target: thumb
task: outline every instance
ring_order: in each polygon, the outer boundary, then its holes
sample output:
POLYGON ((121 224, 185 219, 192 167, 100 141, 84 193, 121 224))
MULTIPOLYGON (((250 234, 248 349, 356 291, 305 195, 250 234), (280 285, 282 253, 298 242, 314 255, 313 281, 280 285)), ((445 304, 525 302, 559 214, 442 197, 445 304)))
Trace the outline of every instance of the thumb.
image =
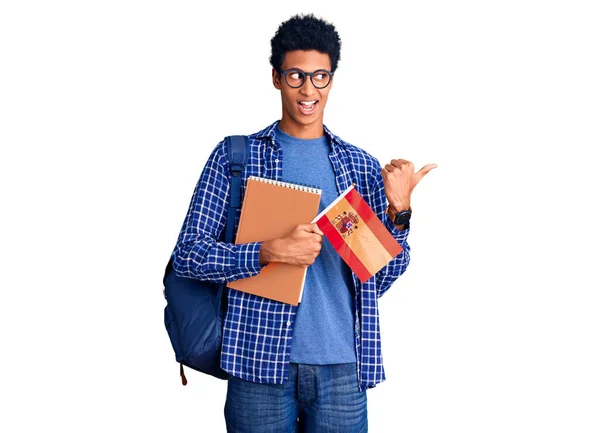
POLYGON ((310 231, 313 233, 323 236, 324 234, 321 229, 320 229, 316 223, 314 223, 310 225, 310 231))
POLYGON ((416 174, 417 182, 421 180, 424 176, 432 170, 438 167, 438 165, 434 163, 430 164, 428 164, 421 168, 416 174))

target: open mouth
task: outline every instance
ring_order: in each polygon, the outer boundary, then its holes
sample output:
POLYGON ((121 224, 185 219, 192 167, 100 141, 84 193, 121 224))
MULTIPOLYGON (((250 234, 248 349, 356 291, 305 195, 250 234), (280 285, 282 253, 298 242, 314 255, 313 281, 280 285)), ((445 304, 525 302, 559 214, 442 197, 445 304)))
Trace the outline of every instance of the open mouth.
POLYGON ((315 100, 311 100, 313 101, 302 101, 298 102, 298 105, 300 110, 302 114, 309 115, 313 113, 314 113, 316 105, 319 102, 315 100))

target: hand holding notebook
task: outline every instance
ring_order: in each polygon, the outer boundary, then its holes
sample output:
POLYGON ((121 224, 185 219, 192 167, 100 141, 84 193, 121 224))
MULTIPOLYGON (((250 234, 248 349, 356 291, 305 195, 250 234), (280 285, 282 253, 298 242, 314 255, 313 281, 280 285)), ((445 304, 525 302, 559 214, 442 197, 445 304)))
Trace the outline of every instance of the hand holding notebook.
POLYGON ((323 240, 323 233, 317 224, 299 224, 283 238, 264 241, 261 247, 260 265, 272 262, 283 262, 294 265, 303 267, 307 267, 313 264, 320 251, 323 240))

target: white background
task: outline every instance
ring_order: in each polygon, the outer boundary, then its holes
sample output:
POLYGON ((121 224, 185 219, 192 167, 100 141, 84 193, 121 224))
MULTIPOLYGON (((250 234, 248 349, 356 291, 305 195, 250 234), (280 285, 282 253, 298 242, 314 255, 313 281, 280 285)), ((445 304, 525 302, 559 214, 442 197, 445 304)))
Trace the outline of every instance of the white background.
POLYGON ((325 123, 340 137, 373 153, 383 164, 392 158, 410 159, 419 167, 432 161, 440 165, 419 184, 413 196, 412 263, 379 304, 387 381, 368 391, 371 432, 382 432, 600 432, 600 344, 597 162, 590 154, 600 144, 599 15, 592 1, 437 1, 397 2, 394 10, 380 2, 209 2, 123 1, 5 1, 0 8, 0 170, 3 206, 1 227, 2 269, 1 359, 2 430, 9 432, 65 431, 72 432, 224 431, 223 410, 226 383, 189 371, 187 388, 180 385, 177 366, 162 320, 162 274, 184 218, 194 186, 210 151, 225 135, 256 132, 280 117, 279 93, 271 86, 270 41, 280 22, 299 12, 312 12, 334 23, 342 36, 342 57, 326 111, 325 123))

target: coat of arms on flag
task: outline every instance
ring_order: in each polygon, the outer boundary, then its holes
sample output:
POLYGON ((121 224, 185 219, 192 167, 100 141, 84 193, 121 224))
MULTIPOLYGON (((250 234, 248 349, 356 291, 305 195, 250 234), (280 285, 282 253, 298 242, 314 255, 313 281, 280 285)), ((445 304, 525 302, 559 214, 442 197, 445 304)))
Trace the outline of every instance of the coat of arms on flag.
POLYGON ((335 217, 331 222, 336 228, 343 238, 351 235, 354 231, 358 229, 358 225, 359 219, 357 214, 353 212, 348 212, 344 211, 335 217))
POLYGON ((390 233, 360 194, 352 186, 347 189, 311 222, 316 223, 343 259, 363 283, 370 278, 401 252, 402 248, 390 233))

